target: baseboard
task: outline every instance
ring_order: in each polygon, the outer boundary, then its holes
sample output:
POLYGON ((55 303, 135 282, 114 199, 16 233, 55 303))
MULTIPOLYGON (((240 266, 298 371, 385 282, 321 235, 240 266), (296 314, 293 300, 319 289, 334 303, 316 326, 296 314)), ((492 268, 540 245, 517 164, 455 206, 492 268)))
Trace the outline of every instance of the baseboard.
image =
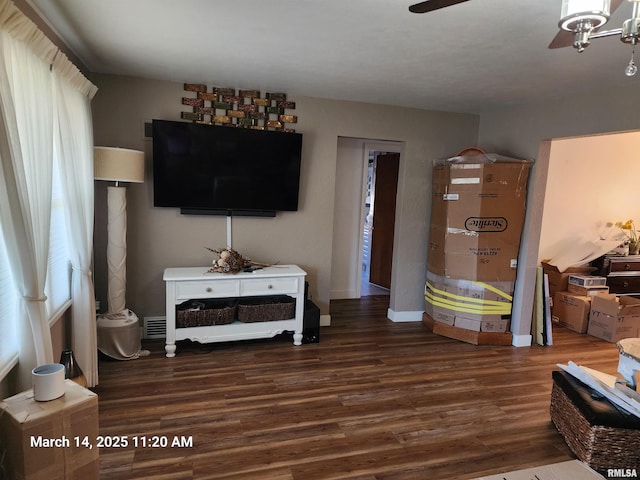
POLYGON ((331 324, 331 315, 320 315, 320 326, 330 326, 331 324))
POLYGON ((531 346, 532 344, 532 335, 521 335, 513 334, 512 337, 512 345, 516 347, 524 347, 531 346))
POLYGON ((406 322, 418 322, 422 321, 423 311, 406 311, 396 312, 390 308, 389 308, 387 313, 387 317, 392 321, 397 323, 406 322))

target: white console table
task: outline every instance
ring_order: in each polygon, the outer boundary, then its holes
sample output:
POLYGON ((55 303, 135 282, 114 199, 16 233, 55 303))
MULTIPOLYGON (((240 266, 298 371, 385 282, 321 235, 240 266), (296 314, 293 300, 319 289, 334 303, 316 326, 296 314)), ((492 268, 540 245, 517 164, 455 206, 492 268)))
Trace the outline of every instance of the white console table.
POLYGON ((269 338, 285 331, 294 331, 294 345, 301 345, 302 341, 305 281, 306 272, 295 265, 277 265, 249 272, 242 272, 235 274, 207 273, 208 267, 166 268, 162 279, 166 282, 166 357, 175 357, 176 341, 188 339, 202 343, 221 342, 246 339, 269 338), (279 295, 287 295, 296 298, 295 317, 291 319, 261 322, 244 323, 236 321, 230 324, 182 328, 176 328, 176 306, 188 300, 215 298, 235 298, 252 296, 279 295))

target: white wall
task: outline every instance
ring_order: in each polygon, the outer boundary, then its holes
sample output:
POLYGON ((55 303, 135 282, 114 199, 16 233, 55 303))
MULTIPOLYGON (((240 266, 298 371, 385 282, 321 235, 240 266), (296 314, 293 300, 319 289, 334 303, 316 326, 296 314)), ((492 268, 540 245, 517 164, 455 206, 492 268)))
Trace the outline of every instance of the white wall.
MULTIPOLYGON (((627 88, 601 90, 569 97, 549 98, 548 102, 540 102, 532 105, 516 106, 512 108, 481 115, 479 135, 479 143, 486 151, 499 152, 517 158, 536 158, 541 141, 547 139, 640 129, 640 86, 638 78, 631 78, 627 88)), ((622 72, 615 71, 610 75, 622 75, 622 72)), ((578 78, 575 85, 579 85, 578 78)))
POLYGON ((578 243, 582 236, 587 240, 597 241, 607 222, 625 221, 630 218, 640 223, 640 196, 638 192, 638 179, 640 175, 640 131, 622 133, 557 139, 551 141, 545 200, 543 211, 538 258, 542 260, 552 258, 561 253, 572 243, 578 243))
MULTIPOLYGON (((273 219, 236 218, 233 224, 233 246, 242 254, 258 261, 298 264, 307 271, 313 297, 324 315, 328 313, 331 285, 337 146, 339 137, 368 138, 404 142, 405 148, 400 168, 394 261, 394 292, 390 301, 395 311, 422 311, 430 201, 431 163, 433 159, 449 156, 463 146, 477 144, 478 116, 295 96, 298 132, 303 134, 302 178, 299 211, 280 213, 273 219)), ((209 265, 213 257, 204 247, 220 247, 226 244, 226 218, 181 216, 176 209, 153 209, 151 164, 152 156, 150 140, 144 137, 144 123, 155 119, 179 120, 182 109, 181 98, 188 95, 179 83, 106 75, 96 75, 91 79, 100 88, 92 104, 96 144, 141 149, 146 153, 146 182, 128 186, 128 220, 127 303, 140 317, 164 314, 164 286, 162 275, 164 268, 171 266, 209 265)), ((96 182, 96 287, 98 298, 104 302, 106 277, 104 262, 105 218, 104 182, 96 182)))
POLYGON ((364 146, 362 140, 342 137, 338 139, 335 196, 333 242, 330 299, 357 298, 357 288, 358 270, 361 266, 361 253, 354 239, 358 238, 361 228, 361 210, 353 206, 361 205, 364 174, 364 146))

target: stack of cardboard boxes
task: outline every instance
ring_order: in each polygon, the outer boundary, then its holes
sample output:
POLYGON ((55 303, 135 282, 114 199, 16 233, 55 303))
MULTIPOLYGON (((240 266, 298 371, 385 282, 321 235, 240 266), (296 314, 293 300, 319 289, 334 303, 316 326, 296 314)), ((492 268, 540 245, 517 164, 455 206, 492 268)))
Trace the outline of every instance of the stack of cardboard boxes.
POLYGON ((547 262, 542 262, 543 271, 548 276, 549 294, 552 303, 552 321, 580 333, 586 333, 587 328, 592 296, 598 293, 608 293, 608 288, 605 281, 599 280, 603 277, 595 277, 591 276, 595 269, 587 266, 571 267, 561 272, 553 265, 547 262), (571 277, 572 282, 568 283, 571 277))
POLYGON ((531 162, 504 158, 493 155, 476 155, 465 157, 456 157, 436 164, 433 169, 432 210, 427 262, 427 280, 425 288, 425 308, 424 323, 435 333, 473 343, 510 344, 509 322, 521 234, 525 216, 527 183, 531 162))
POLYGON ((592 270, 588 267, 577 267, 561 273, 551 265, 543 262, 544 271, 549 275, 550 293, 553 293, 552 321, 579 333, 585 333, 614 343, 624 338, 635 338, 640 337, 640 299, 631 296, 610 294, 605 277, 589 275, 592 270))

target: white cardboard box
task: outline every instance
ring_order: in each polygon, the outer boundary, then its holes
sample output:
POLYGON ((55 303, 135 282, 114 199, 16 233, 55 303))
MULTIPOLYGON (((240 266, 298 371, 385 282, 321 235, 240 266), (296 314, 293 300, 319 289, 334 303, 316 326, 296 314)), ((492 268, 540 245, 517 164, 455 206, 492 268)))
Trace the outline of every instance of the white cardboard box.
POLYGON ((571 274, 568 279, 568 285, 587 286, 606 286, 606 277, 586 275, 575 275, 571 274))

